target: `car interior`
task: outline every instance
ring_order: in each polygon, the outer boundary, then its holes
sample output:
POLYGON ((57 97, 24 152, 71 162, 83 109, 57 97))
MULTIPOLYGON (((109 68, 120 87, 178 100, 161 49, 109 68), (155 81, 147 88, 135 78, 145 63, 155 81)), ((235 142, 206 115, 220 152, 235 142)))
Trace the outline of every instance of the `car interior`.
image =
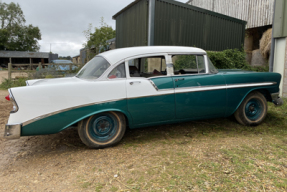
POLYGON ((131 60, 129 60, 129 67, 130 77, 143 77, 147 78, 155 76, 162 76, 166 75, 166 62, 164 56, 156 56, 158 57, 139 58, 131 60))

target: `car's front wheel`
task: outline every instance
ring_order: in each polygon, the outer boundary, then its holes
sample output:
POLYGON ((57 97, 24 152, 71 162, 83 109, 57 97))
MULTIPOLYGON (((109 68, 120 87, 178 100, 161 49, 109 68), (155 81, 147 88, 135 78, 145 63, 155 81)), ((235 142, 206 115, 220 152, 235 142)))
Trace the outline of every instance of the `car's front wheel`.
POLYGON ((234 115, 236 119, 240 124, 245 125, 258 125, 265 119, 267 112, 267 107, 268 109, 266 98, 261 93, 256 91, 249 94, 243 101, 237 110, 234 115))
POLYGON ((124 115, 120 113, 114 112, 105 112, 103 113, 97 114, 90 117, 81 121, 78 125, 78 132, 81 139, 84 144, 91 148, 103 148, 111 146, 117 144, 122 138, 125 132, 126 128, 126 121, 124 115))

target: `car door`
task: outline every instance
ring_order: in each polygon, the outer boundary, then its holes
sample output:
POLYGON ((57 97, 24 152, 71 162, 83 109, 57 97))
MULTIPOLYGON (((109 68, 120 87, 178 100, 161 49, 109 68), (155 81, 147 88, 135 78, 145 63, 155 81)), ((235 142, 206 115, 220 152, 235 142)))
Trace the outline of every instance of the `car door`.
POLYGON ((128 105, 128 110, 132 117, 134 125, 141 125, 169 121, 175 119, 175 109, 174 86, 172 77, 166 75, 166 71, 165 56, 160 54, 159 56, 147 57, 149 56, 140 57, 126 60, 126 69, 128 72, 128 77, 126 82, 128 105))
POLYGON ((207 55, 188 55, 190 56, 183 55, 177 56, 175 60, 173 56, 174 72, 175 74, 172 78, 174 82, 175 88, 176 117, 178 119, 196 119, 218 117, 222 117, 225 115, 226 105, 226 85, 225 80, 223 76, 218 74, 212 74, 208 72, 207 63, 207 55))

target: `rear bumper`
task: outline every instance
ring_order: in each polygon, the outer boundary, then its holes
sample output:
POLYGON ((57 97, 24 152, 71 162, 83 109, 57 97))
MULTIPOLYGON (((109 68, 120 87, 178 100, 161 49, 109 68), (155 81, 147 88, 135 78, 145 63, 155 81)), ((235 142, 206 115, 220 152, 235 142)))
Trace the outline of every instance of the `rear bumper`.
POLYGON ((4 134, 4 138, 9 139, 19 139, 21 135, 21 132, 22 124, 6 124, 4 134))
POLYGON ((283 105, 284 102, 283 102, 282 98, 279 97, 279 93, 280 92, 271 94, 272 100, 272 101, 276 106, 280 106, 283 105))

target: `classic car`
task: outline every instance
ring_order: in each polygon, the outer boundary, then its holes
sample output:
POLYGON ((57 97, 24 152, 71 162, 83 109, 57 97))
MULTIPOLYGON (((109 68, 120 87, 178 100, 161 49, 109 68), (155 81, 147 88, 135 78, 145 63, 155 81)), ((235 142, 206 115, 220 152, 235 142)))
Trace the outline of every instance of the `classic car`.
POLYGON ((9 94, 6 99, 12 101, 14 106, 5 129, 5 138, 14 139, 24 136, 51 134, 57 133, 77 124, 79 136, 84 144, 92 148, 103 148, 117 144, 124 135, 126 128, 135 128, 203 119, 227 117, 233 115, 240 124, 249 126, 261 124, 267 113, 267 102, 272 102, 276 105, 282 104, 282 99, 278 97, 281 75, 277 73, 234 70, 217 70, 212 63, 204 50, 198 48, 173 46, 152 46, 148 47, 137 47, 117 49, 101 53, 88 62, 74 77, 36 80, 27 80, 27 86, 9 89, 9 94))

